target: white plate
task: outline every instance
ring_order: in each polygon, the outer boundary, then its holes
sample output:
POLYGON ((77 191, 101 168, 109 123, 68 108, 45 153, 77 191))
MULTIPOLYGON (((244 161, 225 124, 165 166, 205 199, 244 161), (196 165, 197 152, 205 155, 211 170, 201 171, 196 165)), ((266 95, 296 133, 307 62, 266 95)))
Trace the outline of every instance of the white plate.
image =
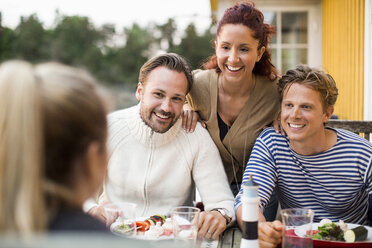
MULTIPOLYGON (((138 235, 128 235, 124 234, 119 231, 118 230, 118 226, 122 224, 123 222, 121 218, 120 220, 120 216, 117 221, 110 225, 110 231, 116 235, 128 238, 131 238, 145 240, 164 240, 173 239, 174 237, 174 235, 173 234, 168 236, 162 235, 158 237, 157 238, 153 237, 146 236, 142 234, 138 235)), ((140 217, 135 219, 137 220, 135 221, 143 221, 147 219, 147 217, 140 217)))
MULTIPOLYGON (((328 248, 335 247, 359 247, 357 248, 366 247, 372 247, 372 227, 367 226, 363 226, 368 230, 368 235, 366 240, 365 241, 361 241, 349 243, 342 241, 335 241, 317 240, 313 240, 314 248, 317 247, 330 247, 328 248)), ((300 227, 295 229, 295 234, 298 236, 302 237, 306 234, 303 228, 300 227)), ((359 224, 346 223, 348 227, 346 228, 351 229, 361 225, 357 225, 359 224)), ((318 230, 319 223, 313 223, 312 228, 314 230, 318 230)))

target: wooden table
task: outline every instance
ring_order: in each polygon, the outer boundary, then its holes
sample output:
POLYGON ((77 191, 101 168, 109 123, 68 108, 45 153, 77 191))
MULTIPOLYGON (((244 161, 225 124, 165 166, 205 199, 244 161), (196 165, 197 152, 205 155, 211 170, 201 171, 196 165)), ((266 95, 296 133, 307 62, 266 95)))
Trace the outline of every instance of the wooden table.
POLYGON ((241 230, 238 227, 234 226, 236 227, 231 227, 226 230, 220 237, 218 245, 218 248, 239 248, 242 236, 241 230))

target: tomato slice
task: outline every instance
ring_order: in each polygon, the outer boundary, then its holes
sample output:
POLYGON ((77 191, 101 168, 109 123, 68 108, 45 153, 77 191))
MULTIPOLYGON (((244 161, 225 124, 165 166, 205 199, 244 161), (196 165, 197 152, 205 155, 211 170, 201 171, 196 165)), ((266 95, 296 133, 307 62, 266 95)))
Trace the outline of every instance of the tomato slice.
POLYGON ((150 227, 150 223, 147 221, 136 221, 136 224, 137 230, 143 232, 147 231, 150 227))
MULTIPOLYGON (((314 234, 319 233, 321 232, 318 230, 312 230, 312 235, 316 235, 314 234)), ((307 230, 306 234, 309 235, 310 235, 310 230, 307 230)))
POLYGON ((163 234, 164 236, 168 236, 172 235, 173 232, 170 230, 164 230, 163 234))

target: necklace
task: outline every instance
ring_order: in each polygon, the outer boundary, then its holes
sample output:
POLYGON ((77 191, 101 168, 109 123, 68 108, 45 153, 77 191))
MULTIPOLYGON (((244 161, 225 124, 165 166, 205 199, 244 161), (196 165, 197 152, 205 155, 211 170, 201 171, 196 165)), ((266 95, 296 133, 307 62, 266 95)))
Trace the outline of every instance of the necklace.
MULTIPOLYGON (((234 160, 232 152, 232 144, 231 146, 232 141, 231 134, 228 138, 228 150, 230 155, 231 161, 232 171, 233 169, 234 181, 239 192, 241 190, 240 189, 236 173, 234 160)), ((245 133, 244 144, 243 156, 242 165, 243 170, 245 170, 246 165, 245 160, 246 162, 246 152, 248 133, 248 128, 245 133)), ((218 77, 219 86, 221 89, 222 98, 225 98, 225 92, 224 90, 222 77, 218 77)), ((253 86, 250 91, 248 95, 247 100, 244 105, 242 110, 241 109, 238 115, 239 115, 241 111, 242 111, 250 98, 250 96, 254 89, 256 84, 255 79, 254 77, 253 79, 253 86)), ((246 125, 250 119, 250 113, 249 111, 247 118, 246 125)), ((227 128, 227 131, 226 136, 230 130, 230 126, 226 124, 227 128)), ((220 105, 221 103, 223 101, 220 101, 220 105)), ((231 127, 234 124, 232 123, 231 127)))

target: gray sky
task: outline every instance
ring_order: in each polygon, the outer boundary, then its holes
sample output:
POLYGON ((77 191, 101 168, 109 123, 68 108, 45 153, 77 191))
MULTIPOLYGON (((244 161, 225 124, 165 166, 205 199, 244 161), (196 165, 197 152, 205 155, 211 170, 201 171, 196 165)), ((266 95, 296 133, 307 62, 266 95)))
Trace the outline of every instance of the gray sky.
POLYGON ((134 22, 136 22, 143 26, 152 21, 160 24, 165 23, 168 18, 172 17, 176 19, 179 28, 183 28, 193 20, 200 31, 208 27, 210 23, 210 0, 102 0, 104 1, 93 0, 1 0, 0 7, 2 14, 2 18, 3 26, 14 28, 19 22, 21 16, 27 16, 31 14, 36 13, 39 19, 44 25, 47 28, 52 26, 55 16, 55 10, 59 9, 60 14, 65 15, 73 15, 88 16, 95 25, 101 25, 105 23, 115 24, 117 31, 121 31, 123 26, 128 27, 134 22))

